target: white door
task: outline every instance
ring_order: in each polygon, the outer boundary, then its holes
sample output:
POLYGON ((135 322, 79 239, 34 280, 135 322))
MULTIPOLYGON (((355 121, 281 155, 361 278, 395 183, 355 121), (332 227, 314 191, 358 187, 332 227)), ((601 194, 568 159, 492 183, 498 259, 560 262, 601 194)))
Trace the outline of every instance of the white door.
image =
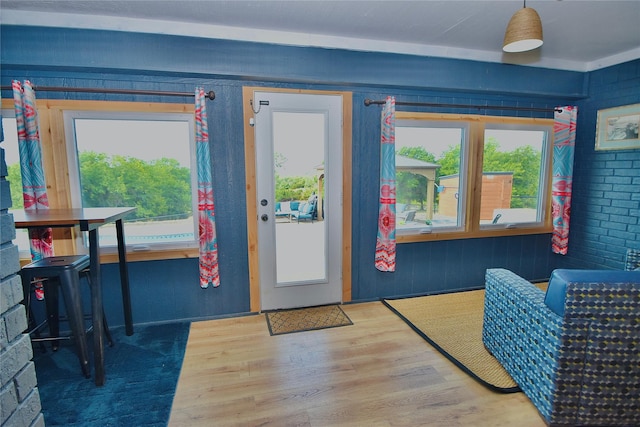
POLYGON ((326 95, 256 92, 253 99, 255 118, 258 243, 261 303, 261 310, 314 306, 342 301, 342 264, 342 223, 342 96, 326 95), (313 208, 305 211, 304 206, 313 208))

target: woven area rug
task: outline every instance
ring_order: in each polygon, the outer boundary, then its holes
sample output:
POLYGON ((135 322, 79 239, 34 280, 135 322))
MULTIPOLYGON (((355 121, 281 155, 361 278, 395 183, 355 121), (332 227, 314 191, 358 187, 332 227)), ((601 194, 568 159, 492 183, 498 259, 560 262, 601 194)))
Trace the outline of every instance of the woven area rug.
POLYGON ((279 335, 297 332, 316 330, 351 325, 353 324, 349 317, 345 314, 340 306, 336 305, 323 306, 282 310, 278 310, 265 313, 268 327, 271 335, 279 335))
MULTIPOLYGON (((420 335, 440 352, 474 379, 492 390, 504 393, 511 393, 520 391, 518 386, 500 364, 485 348, 482 342, 482 330, 484 303, 484 289, 471 291, 398 299, 387 299, 382 302, 400 317, 420 335)), ((546 283, 536 285, 546 289, 546 283)))

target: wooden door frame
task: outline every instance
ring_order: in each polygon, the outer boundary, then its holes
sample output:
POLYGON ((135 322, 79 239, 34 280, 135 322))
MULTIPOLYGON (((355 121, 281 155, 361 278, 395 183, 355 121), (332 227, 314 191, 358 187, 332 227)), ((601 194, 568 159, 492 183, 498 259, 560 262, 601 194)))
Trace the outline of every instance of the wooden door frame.
POLYGON ((260 283, 258 257, 257 200, 256 187, 256 175, 255 136, 254 129, 251 124, 254 117, 252 101, 255 91, 264 92, 322 95, 338 95, 342 97, 342 130, 343 156, 342 213, 342 298, 343 302, 351 301, 351 288, 352 208, 352 189, 351 185, 352 167, 352 92, 308 90, 245 86, 243 90, 243 111, 245 166, 247 219, 247 228, 250 292, 250 312, 261 312, 260 283))

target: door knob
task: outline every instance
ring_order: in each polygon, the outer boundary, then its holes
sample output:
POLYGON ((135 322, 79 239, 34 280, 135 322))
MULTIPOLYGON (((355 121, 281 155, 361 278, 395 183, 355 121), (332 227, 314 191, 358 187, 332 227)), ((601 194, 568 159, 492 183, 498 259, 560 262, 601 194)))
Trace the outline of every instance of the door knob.
POLYGON ((262 221, 266 221, 264 222, 268 221, 268 216, 267 214, 263 214, 261 217, 262 221))

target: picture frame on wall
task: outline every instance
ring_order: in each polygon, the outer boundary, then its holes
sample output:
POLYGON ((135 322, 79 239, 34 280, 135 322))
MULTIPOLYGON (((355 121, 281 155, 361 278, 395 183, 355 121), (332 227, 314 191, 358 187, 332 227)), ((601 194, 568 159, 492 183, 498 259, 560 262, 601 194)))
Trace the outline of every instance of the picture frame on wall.
POLYGON ((640 143, 639 131, 640 123, 640 103, 631 105, 607 109, 599 110, 597 114, 596 141, 595 150, 613 150, 640 149, 640 143))

